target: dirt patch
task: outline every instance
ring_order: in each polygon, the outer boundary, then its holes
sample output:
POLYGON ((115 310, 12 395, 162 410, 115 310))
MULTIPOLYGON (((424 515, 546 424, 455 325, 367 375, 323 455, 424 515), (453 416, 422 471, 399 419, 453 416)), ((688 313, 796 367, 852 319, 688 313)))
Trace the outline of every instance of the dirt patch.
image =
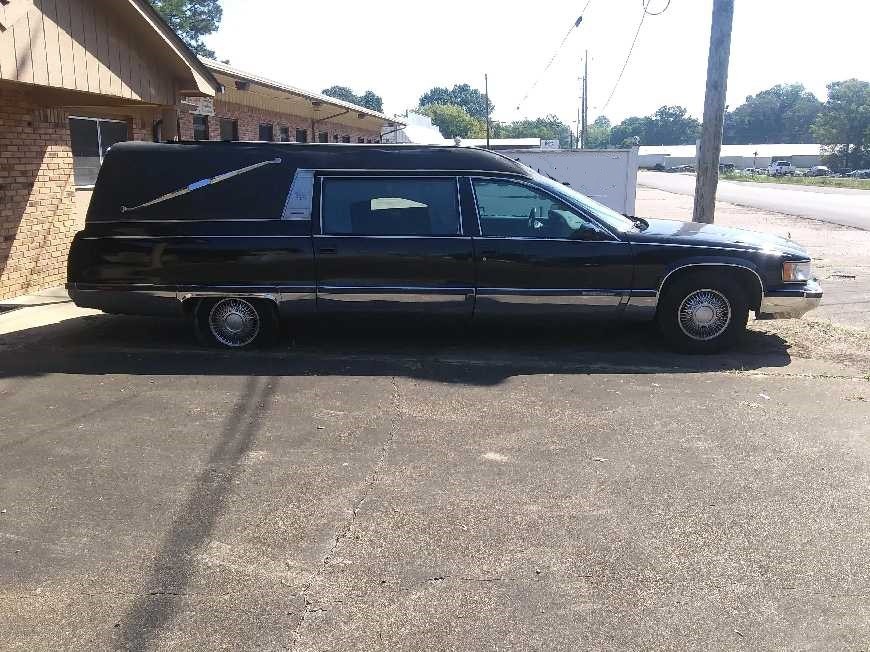
POLYGON ((763 320, 750 322, 749 328, 754 331, 778 336, 787 342, 789 347, 788 351, 790 356, 810 359, 825 360, 853 367, 860 373, 870 376, 870 332, 862 329, 848 327, 821 320, 803 318, 799 320, 763 320))

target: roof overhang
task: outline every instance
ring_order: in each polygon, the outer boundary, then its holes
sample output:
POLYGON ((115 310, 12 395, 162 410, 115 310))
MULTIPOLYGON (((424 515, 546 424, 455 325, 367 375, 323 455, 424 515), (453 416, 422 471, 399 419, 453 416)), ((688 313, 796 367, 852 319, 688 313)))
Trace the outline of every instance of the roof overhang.
POLYGON ((203 63, 223 87, 223 91, 218 95, 217 99, 244 106, 294 115, 316 122, 328 121, 351 127, 359 127, 363 126, 376 131, 385 126, 396 127, 405 126, 404 121, 364 107, 262 77, 254 74, 241 71, 219 62, 203 58, 203 63))
POLYGON ((199 96, 214 96, 222 90, 220 83, 208 69, 166 22, 148 0, 97 0, 104 5, 128 17, 135 15, 138 19, 137 23, 148 25, 152 37, 161 40, 171 55, 176 73, 182 75, 182 79, 189 80, 191 87, 179 89, 180 95, 199 96))

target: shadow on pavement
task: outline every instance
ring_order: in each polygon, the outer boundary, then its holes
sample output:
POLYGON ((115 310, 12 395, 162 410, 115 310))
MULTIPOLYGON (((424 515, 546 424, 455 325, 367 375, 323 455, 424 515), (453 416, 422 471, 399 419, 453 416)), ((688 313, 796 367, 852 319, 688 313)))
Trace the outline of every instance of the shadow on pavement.
POLYGON ((271 349, 238 352, 209 349, 200 346, 185 321, 94 314, 0 337, 0 378, 32 377, 47 374, 225 375, 264 376, 398 376, 452 383, 492 385, 514 375, 549 373, 689 373, 781 367, 790 364, 789 343, 777 335, 750 330, 735 350, 722 354, 703 356, 679 355, 667 349, 653 327, 647 324, 623 324, 483 323, 474 325, 408 322, 386 324, 366 323, 306 323, 271 349))
POLYGON ((278 379, 251 377, 229 414, 227 421, 203 469, 193 482, 191 493, 172 524, 153 563, 140 597, 128 610, 122 620, 116 643, 118 649, 138 651, 147 649, 163 629, 170 624, 180 605, 178 597, 185 594, 192 580, 194 558, 204 545, 211 534, 240 471, 242 459, 252 446, 277 390, 278 379))

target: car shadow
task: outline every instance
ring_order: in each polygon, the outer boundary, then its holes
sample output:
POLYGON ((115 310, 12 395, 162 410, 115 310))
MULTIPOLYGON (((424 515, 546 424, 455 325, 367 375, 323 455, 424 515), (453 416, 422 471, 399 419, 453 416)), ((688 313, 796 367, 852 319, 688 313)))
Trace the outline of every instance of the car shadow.
POLYGON ((606 324, 538 322, 485 322, 478 324, 408 321, 384 323, 357 320, 302 323, 272 348, 240 352, 206 348, 199 344, 185 321, 98 314, 0 336, 0 378, 31 377, 47 374, 224 375, 265 376, 339 375, 350 376, 402 376, 441 382, 492 385, 516 375, 565 373, 698 373, 780 367, 790 364, 789 343, 777 335, 749 329, 735 350, 712 355, 682 355, 669 350, 654 328, 647 324, 606 324))

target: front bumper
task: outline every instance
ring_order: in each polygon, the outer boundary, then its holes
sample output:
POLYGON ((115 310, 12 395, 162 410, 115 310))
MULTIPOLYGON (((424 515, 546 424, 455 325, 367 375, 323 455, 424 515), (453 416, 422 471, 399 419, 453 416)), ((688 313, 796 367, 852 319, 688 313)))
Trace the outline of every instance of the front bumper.
POLYGON ((820 284, 814 279, 802 285, 766 292, 762 300, 761 305, 757 313, 758 319, 791 318, 799 318, 809 311, 814 309, 820 304, 823 294, 820 284))

